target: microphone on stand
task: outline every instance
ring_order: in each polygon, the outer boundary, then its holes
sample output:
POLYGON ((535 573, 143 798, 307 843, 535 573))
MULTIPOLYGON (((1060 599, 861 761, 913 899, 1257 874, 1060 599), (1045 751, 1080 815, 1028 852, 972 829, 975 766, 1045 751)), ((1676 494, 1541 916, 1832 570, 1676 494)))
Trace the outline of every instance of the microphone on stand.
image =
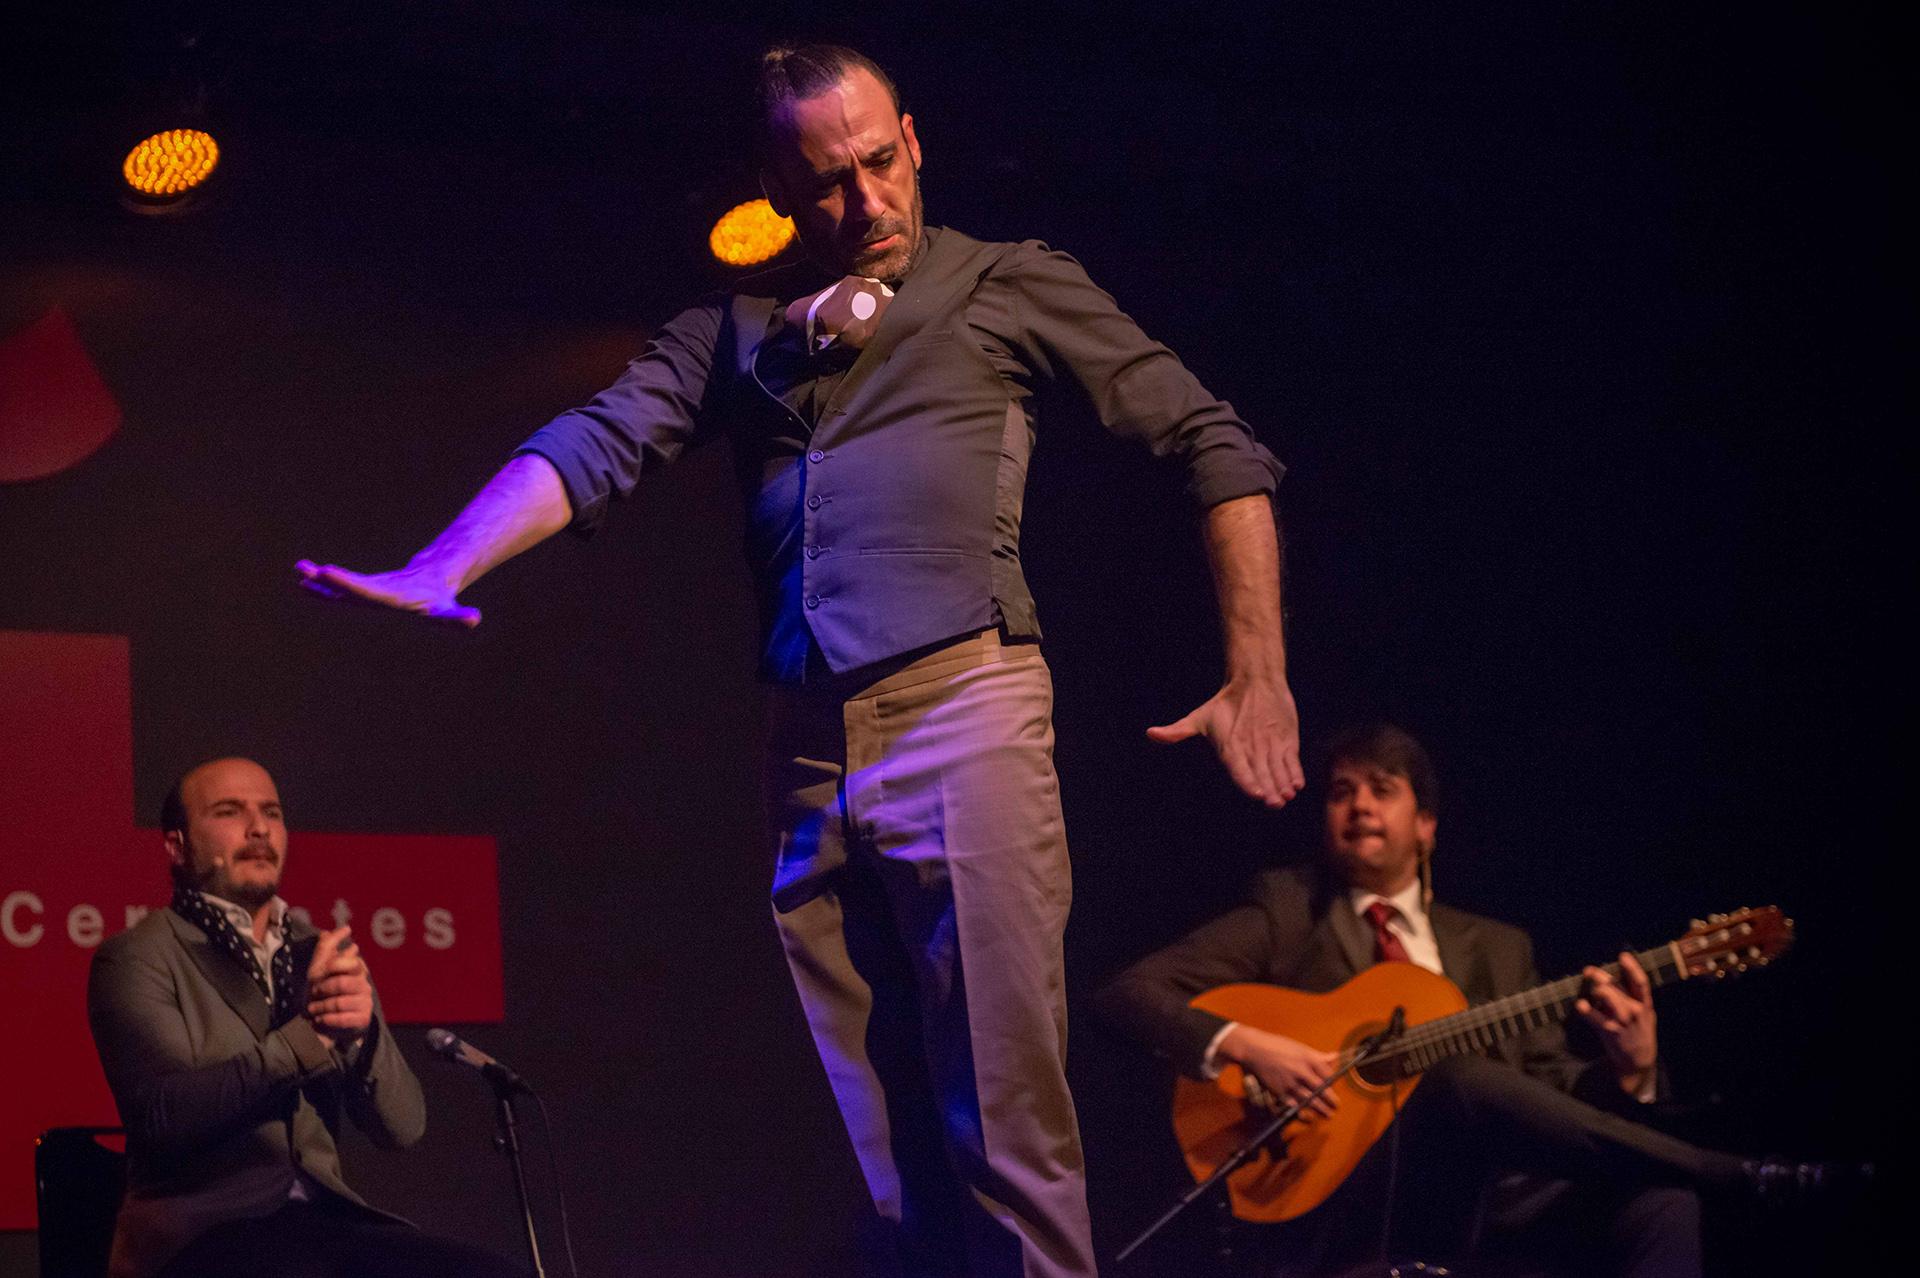
MULTIPOLYGON (((490 1083, 494 1092, 497 1132, 494 1142, 496 1149, 508 1156, 525 1229, 533 1278, 546 1278, 522 1163, 513 1098, 517 1094, 532 1096, 538 1104, 540 1100, 528 1084, 506 1065, 443 1028, 431 1028, 425 1034, 427 1046, 436 1054, 477 1071, 490 1083)), ((572 1263, 570 1232, 567 1228, 564 1197, 560 1197, 563 1231, 566 1235, 570 1267, 572 1263)), ((555 1190, 560 1193, 556 1161, 555 1166, 555 1190)), ((548 1132, 550 1156, 552 1149, 550 1126, 548 1132)), ((546 1110, 541 1102, 543 1118, 546 1110)))
POLYGON ((432 1028, 427 1031, 426 1042, 429 1049, 442 1057, 477 1070, 503 1095, 521 1094, 532 1095, 534 1090, 510 1068, 493 1057, 443 1028, 432 1028))

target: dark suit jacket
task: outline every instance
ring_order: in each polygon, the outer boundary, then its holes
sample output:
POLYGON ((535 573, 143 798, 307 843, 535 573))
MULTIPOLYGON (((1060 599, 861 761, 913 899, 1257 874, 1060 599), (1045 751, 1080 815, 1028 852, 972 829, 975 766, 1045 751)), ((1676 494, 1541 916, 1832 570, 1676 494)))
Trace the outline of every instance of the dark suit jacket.
MULTIPOLYGON (((114 1278, 136 1278, 155 1273, 194 1237, 227 1220, 268 1215, 286 1202, 297 1170, 316 1196, 326 1194, 373 1213, 342 1180, 334 1135, 342 1108, 378 1146, 393 1148, 414 1143, 424 1131, 425 1111, 421 1089, 376 1010, 374 1024, 351 1065, 331 1050, 302 1015, 269 1032, 269 1008, 252 978, 183 917, 165 908, 104 943, 94 956, 89 979, 89 1016, 95 1042, 127 1134, 130 1180, 118 1221, 109 1269, 114 1278)), ((303 1005, 306 967, 317 939, 313 928, 289 919, 298 1004, 303 1005)))
MULTIPOLYGON (((1372 930, 1347 907, 1344 887, 1317 866, 1268 870, 1257 877, 1250 901, 1130 966, 1096 995, 1096 1008, 1105 1018, 1191 1076, 1198 1077, 1206 1046, 1226 1021, 1188 1006, 1189 999, 1208 989, 1238 981, 1270 983, 1313 993, 1330 992, 1374 963, 1372 930)), ((1540 984, 1529 937, 1518 928, 1434 902, 1430 916, 1444 972, 1476 1006, 1540 984)), ((1619 1108, 1623 1095, 1603 1062, 1590 1065, 1569 1051, 1564 1031, 1556 1025, 1503 1041, 1493 1054, 1528 1073, 1605 1107, 1619 1108)))

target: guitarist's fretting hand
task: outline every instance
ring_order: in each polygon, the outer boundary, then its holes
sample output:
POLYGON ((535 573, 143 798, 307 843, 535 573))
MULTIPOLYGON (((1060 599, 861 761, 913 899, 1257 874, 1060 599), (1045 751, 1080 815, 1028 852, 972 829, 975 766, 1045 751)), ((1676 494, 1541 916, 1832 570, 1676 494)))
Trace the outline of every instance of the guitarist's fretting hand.
POLYGON ((1657 1054, 1657 1036, 1651 984, 1644 971, 1630 953, 1620 953, 1621 980, 1616 981, 1599 967, 1589 966, 1582 972, 1587 984, 1587 996, 1575 1001, 1576 1011, 1595 1028, 1622 1089, 1629 1094, 1648 1100, 1654 1083, 1657 1054))
MULTIPOLYGON (((1219 1057, 1243 1067, 1280 1104, 1290 1103, 1305 1096, 1339 1068, 1336 1053, 1319 1051, 1291 1038, 1238 1024, 1223 1038, 1217 1050, 1219 1057)), ((1303 1116, 1330 1115, 1338 1101, 1330 1091, 1313 1103, 1303 1116)))

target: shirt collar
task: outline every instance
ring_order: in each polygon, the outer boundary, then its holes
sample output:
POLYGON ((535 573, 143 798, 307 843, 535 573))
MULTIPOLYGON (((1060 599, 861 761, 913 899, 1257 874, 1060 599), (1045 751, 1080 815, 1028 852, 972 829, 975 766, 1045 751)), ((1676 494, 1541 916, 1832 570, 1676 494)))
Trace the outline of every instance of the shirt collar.
POLYGON ((939 237, 940 227, 923 223, 918 251, 911 267, 907 273, 899 279, 888 282, 888 286, 897 293, 906 287, 915 274, 919 273, 930 255, 935 243, 939 237))
POLYGON ((1359 887, 1349 888, 1348 898, 1356 915, 1364 917, 1369 907, 1376 901, 1383 901, 1395 909, 1411 928, 1419 929, 1424 925, 1427 913, 1423 905, 1420 881, 1417 877, 1397 893, 1384 896, 1359 887))
MULTIPOLYGON (((202 897, 226 916, 243 937, 251 937, 254 916, 245 907, 202 890, 202 897)), ((269 933, 284 933, 289 905, 277 894, 268 902, 269 933)))

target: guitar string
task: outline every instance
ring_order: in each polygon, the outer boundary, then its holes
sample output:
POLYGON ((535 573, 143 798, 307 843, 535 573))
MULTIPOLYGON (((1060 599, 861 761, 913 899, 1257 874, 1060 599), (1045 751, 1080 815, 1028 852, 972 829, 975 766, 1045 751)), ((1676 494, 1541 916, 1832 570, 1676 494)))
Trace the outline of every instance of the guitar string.
MULTIPOLYGON (((1413 1027, 1382 1059, 1398 1064, 1429 1049, 1440 1048, 1426 1064, 1448 1055, 1488 1047, 1503 1038, 1564 1019, 1585 980, 1580 976, 1570 976, 1532 990, 1413 1027), (1525 1019, 1542 1013, 1537 1022, 1525 1019)), ((1658 946, 1636 955, 1654 985, 1664 984, 1678 968, 1669 946, 1658 946)), ((1618 979, 1619 964, 1606 964, 1601 970, 1618 979)))
MULTIPOLYGON (((1584 983, 1583 976, 1569 976, 1523 993, 1472 1008, 1414 1027, 1402 1044, 1411 1046, 1487 1027, 1501 1020, 1515 1021, 1533 1012, 1562 1013, 1584 983)), ((1673 967, 1670 953, 1664 946, 1636 955, 1652 981, 1663 983, 1673 967)), ((1601 969, 1617 979, 1619 975, 1619 964, 1608 964, 1601 969)))
MULTIPOLYGON (((1530 990, 1411 1027, 1391 1049, 1381 1055, 1380 1062, 1403 1066, 1409 1058, 1424 1057, 1414 1072, 1448 1056, 1489 1047, 1506 1038, 1564 1020, 1570 1012, 1586 979, 1576 974, 1530 990)), ((1650 948, 1634 955, 1654 988, 1679 978, 1681 963, 1671 943, 1650 948)), ((1602 964, 1600 969, 1616 980, 1621 976, 1619 963, 1602 964)))
MULTIPOLYGON (((1574 975, 1524 993, 1460 1012, 1414 1028, 1384 1059, 1403 1065, 1408 1058, 1423 1057, 1421 1068, 1449 1055, 1491 1046, 1503 1038, 1565 1019, 1585 979, 1574 975)), ((1652 986, 1661 986, 1677 976, 1680 965, 1670 944, 1651 948, 1636 955, 1652 986)), ((1618 963, 1604 965, 1602 970, 1617 979, 1620 973, 1618 963)))
POLYGON ((1433 1048, 1461 1051, 1490 1046, 1505 1037, 1564 1019, 1584 982, 1572 976, 1515 999, 1468 1010, 1421 1027, 1423 1032, 1412 1034, 1401 1046, 1403 1055, 1433 1048))

